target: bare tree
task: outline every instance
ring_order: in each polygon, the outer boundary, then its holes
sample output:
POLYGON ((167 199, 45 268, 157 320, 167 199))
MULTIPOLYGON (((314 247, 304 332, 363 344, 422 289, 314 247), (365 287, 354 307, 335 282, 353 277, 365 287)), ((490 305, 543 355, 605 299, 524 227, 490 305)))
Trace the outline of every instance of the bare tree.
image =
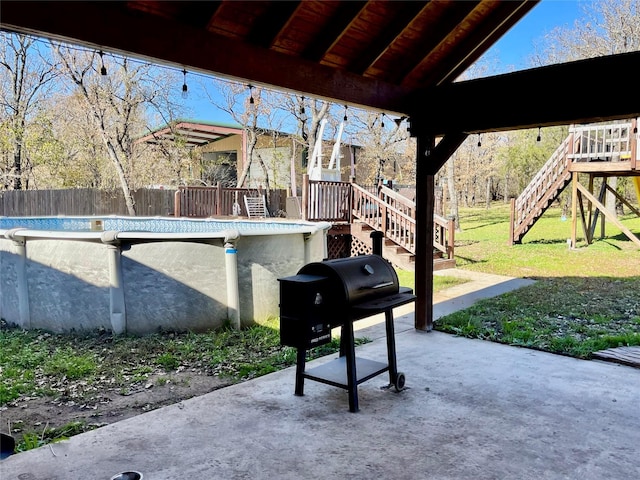
POLYGON ((41 100, 47 96, 58 74, 56 65, 46 61, 46 51, 36 39, 22 35, 0 32, 0 69, 3 73, 0 77, 0 105, 3 111, 2 127, 7 141, 11 144, 10 153, 2 167, 3 187, 18 190, 28 187, 28 176, 26 179, 23 171, 26 145, 25 141, 28 136, 29 118, 34 117, 42 104, 41 100))
POLYGON ((328 118, 332 104, 329 102, 313 98, 309 98, 299 95, 285 93, 276 96, 276 103, 287 117, 295 119, 295 131, 291 136, 292 142, 292 146, 290 162, 291 166, 291 192, 293 196, 297 196, 297 183, 296 179, 298 175, 295 168, 299 148, 306 162, 310 161, 310 156, 314 149, 319 133, 321 123, 323 119, 328 118))
POLYGON ((357 121, 356 135, 362 146, 362 152, 359 157, 358 166, 358 176, 360 182, 371 183, 377 183, 384 179, 390 179, 402 181, 406 179, 410 182, 414 180, 411 176, 413 171, 410 166, 414 162, 415 154, 413 150, 408 155, 407 144, 409 140, 409 135, 403 118, 394 119, 382 113, 369 111, 360 111, 353 115, 355 123, 357 121))
MULTIPOLYGON (((177 127, 185 110, 184 101, 180 101, 177 97, 178 90, 174 86, 180 84, 176 73, 166 69, 154 69, 153 74, 150 78, 155 95, 147 101, 149 115, 146 128, 147 132, 152 134, 158 130, 157 126, 161 125, 169 130, 170 136, 157 136, 153 144, 139 144, 141 159, 145 172, 153 172, 153 176, 146 175, 148 183, 168 183, 172 185, 186 185, 192 183, 211 181, 211 171, 205 175, 197 165, 200 157, 188 144, 186 138, 177 127)), ((189 95, 187 83, 187 73, 184 69, 180 95, 186 99, 189 95)))
POLYGON ((270 190, 269 172, 257 150, 258 137, 264 130, 258 125, 262 119, 268 117, 271 113, 271 106, 266 97, 266 93, 261 87, 247 86, 213 79, 213 87, 222 95, 222 102, 207 91, 209 98, 213 105, 230 115, 238 124, 242 125, 247 136, 247 161, 243 166, 237 181, 237 187, 242 187, 247 184, 252 163, 256 160, 263 169, 266 189, 270 190))
POLYGON ((140 133, 145 105, 158 93, 146 82, 151 65, 132 61, 126 58, 109 57, 108 66, 102 52, 89 52, 63 46, 52 44, 61 64, 63 73, 75 84, 74 93, 78 94, 85 104, 95 131, 103 146, 104 151, 115 169, 127 207, 129 215, 135 215, 136 211, 131 189, 131 174, 133 166, 135 137, 140 133))
POLYGON ((573 27, 558 27, 553 30, 544 38, 543 47, 544 54, 538 56, 538 62, 543 65, 553 63, 576 60, 629 52, 640 50, 640 3, 636 0, 602 0, 582 4, 582 17, 574 23, 573 27))

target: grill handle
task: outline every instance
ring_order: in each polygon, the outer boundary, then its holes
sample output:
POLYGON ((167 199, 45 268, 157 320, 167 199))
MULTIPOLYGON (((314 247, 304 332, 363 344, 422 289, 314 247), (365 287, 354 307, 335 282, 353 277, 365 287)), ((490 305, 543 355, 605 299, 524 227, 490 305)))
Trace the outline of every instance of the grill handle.
POLYGON ((385 282, 374 285, 368 286, 364 286, 360 287, 361 290, 372 289, 377 289, 389 286, 391 286, 395 283, 392 281, 388 281, 390 282, 385 282))

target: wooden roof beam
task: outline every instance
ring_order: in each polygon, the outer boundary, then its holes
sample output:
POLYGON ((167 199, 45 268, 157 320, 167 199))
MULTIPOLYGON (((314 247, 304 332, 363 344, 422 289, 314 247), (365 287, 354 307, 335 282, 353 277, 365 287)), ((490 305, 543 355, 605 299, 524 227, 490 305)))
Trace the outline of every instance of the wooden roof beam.
POLYGON ((640 51, 543 67, 497 76, 455 83, 422 91, 414 100, 414 106, 409 113, 412 118, 418 119, 422 129, 434 135, 442 135, 448 132, 463 132, 470 134, 491 131, 502 131, 633 118, 640 116, 640 97, 637 93, 638 78, 629 69, 629 65, 640 65, 640 51))

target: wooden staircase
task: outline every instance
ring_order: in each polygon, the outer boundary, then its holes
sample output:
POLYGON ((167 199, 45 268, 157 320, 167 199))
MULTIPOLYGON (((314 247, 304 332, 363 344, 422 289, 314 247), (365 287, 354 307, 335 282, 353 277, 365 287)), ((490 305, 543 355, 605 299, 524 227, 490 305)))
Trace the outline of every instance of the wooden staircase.
MULTIPOLYGON (((326 221, 338 225, 349 225, 350 233, 352 239, 351 254, 370 253, 372 244, 371 233, 375 231, 383 235, 382 255, 397 267, 411 271, 415 270, 416 232, 415 203, 391 189, 381 185, 372 192, 352 182, 342 182, 309 180, 308 175, 303 175, 302 200, 302 219, 310 221, 326 221)), ((455 237, 454 222, 434 214, 433 224, 434 270, 455 267, 454 249, 455 237)))
POLYGON ((570 162, 568 154, 572 136, 568 136, 538 172, 519 197, 512 202, 510 244, 519 244, 524 236, 531 228, 571 181, 570 162))
POLYGON ((511 202, 511 223, 509 244, 519 244, 524 236, 558 197, 571 181, 574 173, 581 172, 587 173, 593 177, 598 174, 621 175, 638 175, 636 158, 640 158, 637 149, 637 119, 626 122, 604 123, 572 126, 567 137, 535 176, 519 197, 511 202))
MULTIPOLYGON (((395 266, 401 269, 409 271, 415 271, 415 254, 399 245, 394 241, 388 238, 384 238, 382 244, 382 256, 392 263, 395 266)), ((362 244, 368 245, 372 244, 371 233, 377 230, 362 221, 355 221, 351 226, 351 233, 352 237, 362 244)), ((434 250, 434 271, 455 267, 456 263, 454 258, 449 258, 436 248, 434 250)))
MULTIPOLYGON (((377 196, 353 183, 353 194, 353 220, 351 226, 351 235, 360 242, 366 244, 371 244, 371 233, 377 231, 383 233, 382 256, 396 266, 405 270, 415 271, 415 203, 396 192, 384 186, 379 186, 377 196)), ((455 267, 454 248, 454 227, 453 222, 434 214, 434 270, 438 270, 455 267)))

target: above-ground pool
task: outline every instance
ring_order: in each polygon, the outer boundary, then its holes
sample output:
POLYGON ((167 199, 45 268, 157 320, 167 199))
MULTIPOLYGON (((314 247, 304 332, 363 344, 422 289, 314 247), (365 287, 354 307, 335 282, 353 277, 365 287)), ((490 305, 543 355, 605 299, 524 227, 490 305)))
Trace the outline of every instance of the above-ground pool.
POLYGON ((304 264, 327 258, 326 237, 331 224, 271 219, 257 221, 241 220, 116 217, 0 217, 0 317, 9 324, 58 332, 104 329, 119 333, 145 334, 161 330, 180 331, 204 331, 217 328, 227 323, 237 327, 271 316, 279 316, 279 278, 295 274, 304 264))

